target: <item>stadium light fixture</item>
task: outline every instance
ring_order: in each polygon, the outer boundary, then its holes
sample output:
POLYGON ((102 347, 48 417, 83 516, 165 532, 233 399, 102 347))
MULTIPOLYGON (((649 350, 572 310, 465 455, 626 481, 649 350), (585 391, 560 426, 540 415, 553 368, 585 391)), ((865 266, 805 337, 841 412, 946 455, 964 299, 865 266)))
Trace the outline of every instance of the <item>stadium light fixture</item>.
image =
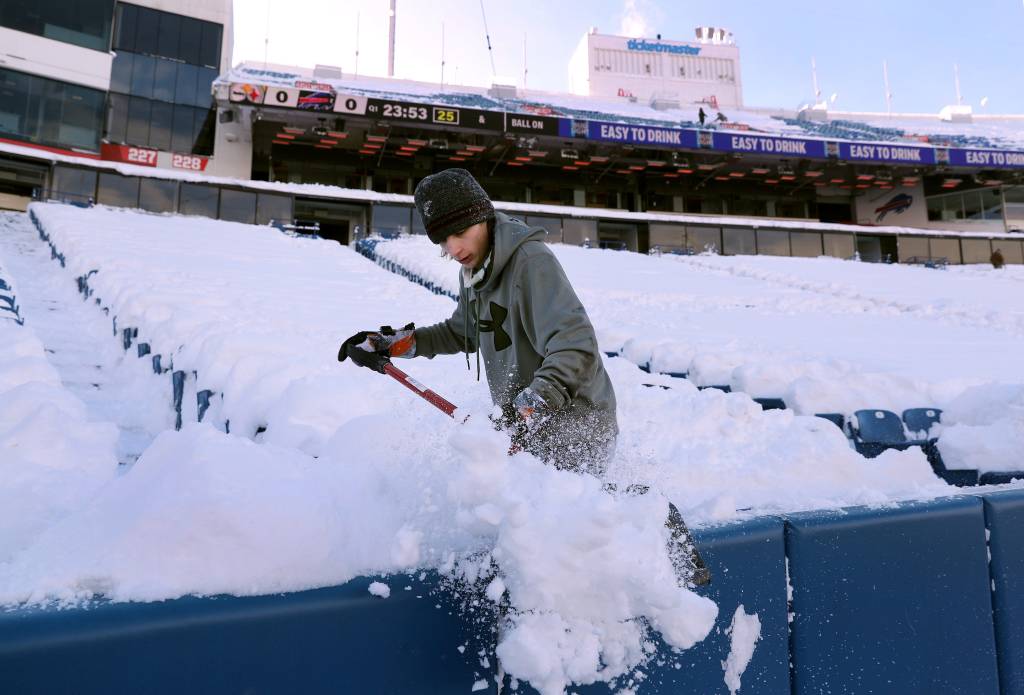
POLYGON ((580 158, 579 153, 576 149, 571 149, 567 148, 561 150, 561 157, 564 159, 568 159, 577 160, 580 158))
POLYGON ((305 129, 301 128, 289 127, 283 127, 282 130, 286 133, 294 135, 302 135, 305 133, 305 129))
POLYGON ((804 172, 805 177, 815 179, 823 176, 824 172, 817 170, 808 170, 804 172))
POLYGON ((958 186, 962 183, 962 180, 957 178, 948 178, 943 181, 941 188, 954 188, 958 186))
POLYGON ((296 138, 296 135, 291 134, 287 133, 279 133, 273 137, 288 140, 292 140, 296 138))
POLYGON ((729 172, 728 177, 733 178, 741 178, 745 177, 745 172, 739 171, 729 172))
POLYGON ((462 150, 456 150, 456 156, 469 157, 475 156, 476 152, 466 149, 462 150))
POLYGON ((466 160, 466 157, 455 155, 451 155, 449 158, 450 161, 454 161, 461 162, 466 160))
POLYGON ((578 167, 583 167, 590 166, 591 162, 587 160, 575 160, 574 165, 578 167))
POLYGON ((660 160, 647 160, 647 166, 652 167, 662 167, 667 165, 667 162, 660 160))
POLYGON ((486 148, 485 146, 477 145, 466 145, 464 149, 468 150, 474 153, 478 153, 483 152, 486 148))
POLYGON ((542 150, 528 150, 528 156, 535 158, 543 158, 547 156, 549 152, 542 150))
POLYGON ((761 167, 756 167, 751 169, 751 173, 754 175, 765 175, 769 174, 771 170, 767 168, 761 167))
POLYGON ((596 163, 604 163, 608 162, 610 158, 605 156, 594 155, 590 157, 590 161, 596 163))
POLYGON ((797 176, 794 174, 783 174, 779 176, 779 180, 790 182, 796 180, 797 176))
POLYGON ((508 166, 512 166, 521 167, 525 165, 521 162, 513 160, 511 160, 504 163, 508 166))
POLYGON ((328 131, 327 136, 331 138, 340 140, 348 137, 348 133, 340 131, 328 131))
POLYGON ((572 165, 564 165, 563 164, 562 169, 566 171, 577 171, 579 167, 572 165))
POLYGON ((367 134, 365 138, 367 142, 378 143, 385 143, 388 139, 386 135, 367 134))
POLYGON ((846 179, 842 177, 834 177, 830 179, 829 183, 834 184, 841 184, 845 183, 846 179))
POLYGON ((856 176, 857 181, 865 182, 874 180, 875 176, 873 175, 875 174, 861 173, 856 176))

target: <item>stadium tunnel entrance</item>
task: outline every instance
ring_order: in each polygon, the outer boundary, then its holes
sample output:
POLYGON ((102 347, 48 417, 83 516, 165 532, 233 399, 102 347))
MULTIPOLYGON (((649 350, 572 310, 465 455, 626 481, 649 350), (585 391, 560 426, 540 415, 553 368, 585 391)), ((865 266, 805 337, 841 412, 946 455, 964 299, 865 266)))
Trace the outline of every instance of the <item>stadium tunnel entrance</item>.
POLYGON ((323 199, 296 197, 295 202, 294 213, 296 225, 301 227, 318 226, 318 234, 321 238, 330 239, 344 245, 350 244, 366 227, 366 207, 335 202, 323 199))
POLYGON ((24 211, 33 198, 37 197, 37 193, 44 188, 49 169, 47 165, 32 162, 13 157, 0 158, 0 209, 24 211))

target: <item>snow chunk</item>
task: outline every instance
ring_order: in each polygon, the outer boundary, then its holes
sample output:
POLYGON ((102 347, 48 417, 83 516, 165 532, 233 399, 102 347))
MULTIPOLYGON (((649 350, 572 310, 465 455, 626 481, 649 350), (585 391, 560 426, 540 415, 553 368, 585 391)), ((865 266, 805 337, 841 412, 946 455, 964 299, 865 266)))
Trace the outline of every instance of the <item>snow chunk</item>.
POLYGON ((741 677, 752 658, 756 644, 761 639, 761 624, 757 614, 747 614, 742 603, 737 607, 727 632, 731 636, 730 651, 722 665, 725 672, 724 679, 731 695, 736 695, 741 686, 741 677))
POLYGON ((389 586, 385 583, 374 581, 369 585, 368 590, 370 594, 385 599, 390 597, 391 591, 389 586))

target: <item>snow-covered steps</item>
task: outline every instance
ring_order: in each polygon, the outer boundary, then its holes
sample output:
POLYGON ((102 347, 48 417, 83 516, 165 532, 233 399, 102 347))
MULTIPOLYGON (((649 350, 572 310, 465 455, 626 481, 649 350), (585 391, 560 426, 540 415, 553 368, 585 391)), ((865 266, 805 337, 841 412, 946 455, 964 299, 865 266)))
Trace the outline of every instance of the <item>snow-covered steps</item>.
MULTIPOLYGON (((33 329, 33 322, 5 317, 0 311, 0 482, 0 566, 35 540, 46 529, 86 502, 117 474, 117 429, 110 423, 93 421, 85 403, 63 385, 58 371, 51 362, 52 357, 33 329)), ((15 284, 8 248, 0 251, 0 267, 4 284, 11 289, 15 284)), ((6 239, 12 217, 0 214, 0 239, 6 239)), ((28 313, 32 314, 32 304, 27 302, 28 313)))

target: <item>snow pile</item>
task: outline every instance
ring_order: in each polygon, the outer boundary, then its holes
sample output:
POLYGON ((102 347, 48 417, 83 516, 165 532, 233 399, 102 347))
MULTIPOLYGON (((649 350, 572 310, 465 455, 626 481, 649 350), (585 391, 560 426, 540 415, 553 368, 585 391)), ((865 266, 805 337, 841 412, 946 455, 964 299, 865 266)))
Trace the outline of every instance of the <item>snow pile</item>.
MULTIPOLYGON (((1024 384, 1024 362, 1016 358, 1024 348, 1024 267, 1009 267, 997 272, 981 266, 954 267, 944 272, 924 268, 852 262, 828 258, 809 259, 760 256, 647 256, 556 244, 552 247, 592 318, 602 350, 620 353, 631 362, 661 373, 685 374, 697 386, 724 385, 753 397, 783 398, 788 408, 799 414, 844 413, 881 408, 898 413, 917 406, 948 409, 963 394, 989 383, 1024 384)), ((941 445, 956 460, 984 470, 1021 469, 1021 464, 1008 461, 1009 448, 1020 438, 1021 420, 994 414, 969 423, 986 429, 971 435, 965 427, 943 433, 955 440, 941 445)), ((450 290, 457 290, 457 275, 426 238, 412 237, 378 243, 376 253, 450 290)))
POLYGON ((0 317, 0 481, 0 564, 29 544, 47 527, 83 503, 117 474, 116 446, 118 433, 112 424, 90 422, 84 404, 64 388, 56 372, 47 360, 44 348, 31 329, 31 320, 23 327, 12 320, 0 317))
MULTIPOLYGON (((489 428, 490 394, 459 355, 401 363, 401 367, 472 414, 468 425, 459 425, 384 376, 336 360, 337 347, 348 335, 380 325, 427 324, 449 317, 454 304, 382 269, 334 242, 291 238, 268 228, 115 210, 33 205, 70 267, 48 266, 69 281, 92 270, 90 285, 122 326, 138 327, 140 340, 188 374, 191 392, 206 387, 218 394, 205 421, 159 435, 134 465, 46 519, 34 539, 0 565, 0 603, 106 597, 117 600, 154 600, 190 594, 259 594, 339 584, 355 576, 435 568, 468 581, 486 582, 485 600, 509 610, 497 653, 508 671, 547 692, 628 674, 650 655, 652 629, 673 646, 687 648, 707 635, 717 610, 712 603, 676 585, 665 551, 667 496, 693 526, 760 514, 948 495, 917 449, 865 460, 850 449, 841 432, 826 420, 761 409, 745 394, 698 390, 690 381, 642 372, 621 357, 605 360, 618 397, 621 434, 608 476, 623 490, 634 481, 654 486, 648 496, 611 496, 595 480, 550 468, 525 454, 507 457, 508 438, 489 428)), ((664 363, 718 353, 740 354, 749 335, 731 345, 712 330, 688 344, 684 330, 693 320, 667 272, 680 273, 671 261, 558 247, 582 282, 582 295, 604 337, 617 330, 637 356, 664 363), (643 263, 635 291, 620 279, 643 263), (591 262, 605 276, 602 286, 588 269, 591 262)), ((763 283, 696 270, 685 291, 728 314, 760 301, 763 283), (749 295, 728 294, 739 283, 749 295)), ((457 283, 457 265, 439 258, 435 246, 403 241, 380 245, 421 255, 424 276, 436 263, 439 283, 457 283)), ((52 453, 50 466, 86 467, 87 445, 52 453)), ((734 672, 740 678, 744 642, 736 636, 734 672)), ((796 310, 803 300, 778 296, 771 300, 796 310)), ((31 457, 46 454, 48 443, 31 444, 31 457)))
POLYGON ((615 358, 605 361, 618 395, 621 430, 616 455, 608 475, 623 485, 633 483, 653 484, 678 506, 686 518, 701 523, 724 521, 756 513, 808 510, 864 504, 884 504, 892 500, 930 498, 950 493, 950 487, 935 477, 923 453, 917 448, 901 452, 891 450, 874 459, 865 459, 850 447, 844 435, 835 425, 821 418, 797 415, 787 410, 764 411, 746 395, 709 389, 700 391, 686 380, 645 374, 623 359, 615 358), (671 385, 669 389, 643 387, 644 383, 671 385))
POLYGON ((1021 455, 1020 444, 1024 439, 1024 385, 989 384, 968 390, 948 404, 942 415, 943 422, 938 444, 943 459, 948 468, 976 468, 983 472, 1011 472, 1024 471, 1024 459, 1021 455))
POLYGON ((496 603, 507 590, 511 606, 504 629, 500 632, 497 655, 508 672, 531 683, 543 693, 561 693, 569 685, 611 680, 629 672, 650 655, 647 623, 671 645, 685 650, 704 638, 713 626, 718 611, 713 601, 676 586, 673 569, 666 553, 668 505, 660 495, 614 497, 605 492, 597 479, 554 469, 525 454, 507 457, 508 438, 481 424, 466 425, 451 441, 464 460, 463 469, 449 487, 450 495, 460 503, 460 521, 469 528, 498 533, 493 550, 473 572, 486 574, 489 559, 498 565, 498 576, 491 581, 486 595, 496 603))
POLYGON ((753 656, 755 647, 761 636, 761 623, 757 614, 746 614, 743 604, 739 604, 734 614, 731 623, 727 631, 731 638, 730 651, 723 666, 725 672, 724 679, 726 685, 729 689, 731 695, 735 695, 741 689, 741 677, 753 656))

